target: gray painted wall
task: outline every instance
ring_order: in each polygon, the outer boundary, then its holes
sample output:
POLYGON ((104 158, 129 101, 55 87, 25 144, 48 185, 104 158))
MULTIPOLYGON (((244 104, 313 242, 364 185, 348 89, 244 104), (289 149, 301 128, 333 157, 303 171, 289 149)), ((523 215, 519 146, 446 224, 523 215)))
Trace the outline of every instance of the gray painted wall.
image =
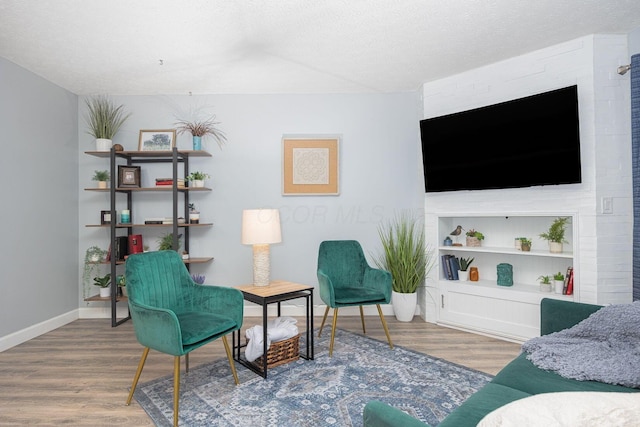
MULTIPOLYGON (((201 222, 214 222, 214 228, 192 231, 191 254, 195 256, 215 256, 214 263, 193 266, 191 271, 207 275, 207 283, 235 286, 252 283, 252 248, 241 244, 241 217, 243 209, 270 207, 280 209, 283 241, 271 247, 271 278, 316 285, 317 250, 320 242, 326 239, 358 239, 368 253, 379 248, 377 229, 380 221, 392 217, 398 210, 409 209, 421 216, 424 196, 419 138, 419 97, 417 92, 366 95, 282 95, 166 96, 117 96, 114 101, 133 113, 125 128, 113 139, 127 150, 137 150, 139 130, 172 128, 177 114, 197 107, 210 106, 230 141, 221 151, 213 141, 206 141, 203 147, 214 154, 212 159, 192 159, 190 170, 203 170, 212 176, 207 185, 214 189, 211 193, 190 196, 201 212, 201 222), (340 158, 340 196, 283 196, 281 192, 282 156, 281 141, 283 134, 341 135, 340 158)), ((94 244, 107 247, 106 230, 85 228, 84 224, 97 222, 100 210, 108 206, 107 194, 83 191, 84 187, 94 186, 90 179, 94 169, 106 169, 108 161, 81 154, 80 161, 80 261, 88 247, 94 244)), ((137 205, 133 220, 139 223, 149 216, 171 216, 170 205, 161 194, 136 194, 134 199, 144 201, 137 205)), ((168 174, 155 165, 142 165, 143 186, 153 185, 153 179, 168 174)), ((85 123, 80 120, 80 150, 93 149, 93 139, 85 133, 85 123)), ((157 247, 157 235, 145 228, 142 239, 154 251, 157 247)), ((178 148, 190 149, 192 144, 190 134, 178 136, 178 148)), ((80 101, 81 118, 86 106, 80 101)))
POLYGON ((5 151, 1 157, 0 174, 2 201, 0 219, 3 226, 3 248, 0 260, 0 337, 77 309, 78 219, 78 201, 77 96, 0 57, 0 127, 5 151))

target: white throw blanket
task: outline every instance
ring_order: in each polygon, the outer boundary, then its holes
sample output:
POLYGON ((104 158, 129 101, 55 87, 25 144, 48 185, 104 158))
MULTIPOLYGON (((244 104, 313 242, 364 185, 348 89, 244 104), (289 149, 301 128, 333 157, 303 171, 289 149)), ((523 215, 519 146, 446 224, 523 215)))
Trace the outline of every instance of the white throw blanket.
POLYGON ((564 377, 584 381, 590 380, 636 388, 640 388, 640 300, 630 304, 621 304, 606 306, 597 311, 574 327, 532 339, 524 343, 522 349, 528 353, 527 358, 539 368, 552 371, 564 377))
MULTIPOLYGON (((290 317, 279 317, 267 322, 267 348, 269 348, 272 342, 278 342, 296 336, 298 333, 297 320, 290 317)), ((246 330, 246 337, 248 341, 245 351, 245 356, 247 361, 251 362, 263 355, 263 329, 262 325, 256 325, 246 330)))

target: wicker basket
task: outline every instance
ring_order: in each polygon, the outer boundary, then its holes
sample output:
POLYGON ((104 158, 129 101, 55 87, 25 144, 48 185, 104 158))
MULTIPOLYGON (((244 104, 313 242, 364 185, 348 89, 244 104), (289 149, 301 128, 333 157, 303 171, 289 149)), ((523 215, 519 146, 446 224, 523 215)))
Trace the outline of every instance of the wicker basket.
MULTIPOLYGON (((266 358, 267 362, 267 367, 268 369, 288 363, 299 359, 299 340, 300 334, 282 341, 272 342, 267 352, 266 358)), ((263 369, 265 356, 264 355, 252 362, 261 369, 263 369)))

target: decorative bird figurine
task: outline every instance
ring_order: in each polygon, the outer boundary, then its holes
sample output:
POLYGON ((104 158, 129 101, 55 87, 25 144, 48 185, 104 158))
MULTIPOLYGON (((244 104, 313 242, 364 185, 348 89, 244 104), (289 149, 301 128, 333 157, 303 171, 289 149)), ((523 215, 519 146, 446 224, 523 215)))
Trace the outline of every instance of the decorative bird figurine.
POLYGON ((454 230, 449 234, 453 236, 458 236, 462 233, 463 229, 462 229, 461 225, 458 225, 455 230, 454 230))

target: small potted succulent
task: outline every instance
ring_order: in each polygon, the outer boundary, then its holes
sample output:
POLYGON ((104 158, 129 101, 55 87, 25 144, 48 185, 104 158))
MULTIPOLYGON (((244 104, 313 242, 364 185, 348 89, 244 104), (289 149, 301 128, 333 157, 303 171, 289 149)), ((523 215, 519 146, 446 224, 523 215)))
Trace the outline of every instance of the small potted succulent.
POLYGON ((525 237, 521 237, 523 238, 520 238, 521 246, 521 250, 525 252, 529 252, 531 249, 532 242, 531 239, 525 237))
POLYGON ((476 229, 471 229, 466 232, 466 246, 474 247, 478 247, 481 246, 481 241, 484 240, 484 236, 481 232, 474 230, 476 229))
POLYGON ((474 260, 474 258, 468 258, 460 257, 459 260, 459 264, 460 268, 458 272, 458 275, 459 281, 466 281, 468 280, 469 272, 468 270, 470 266, 474 260))
POLYGON ((94 173, 92 180, 98 182, 98 188, 107 188, 107 183, 110 179, 110 175, 108 171, 106 170, 98 171, 100 170, 95 170, 94 173))
POLYGON ((564 283, 564 275, 560 272, 553 274, 553 276, 554 286, 556 295, 557 294, 561 294, 563 293, 564 283))

